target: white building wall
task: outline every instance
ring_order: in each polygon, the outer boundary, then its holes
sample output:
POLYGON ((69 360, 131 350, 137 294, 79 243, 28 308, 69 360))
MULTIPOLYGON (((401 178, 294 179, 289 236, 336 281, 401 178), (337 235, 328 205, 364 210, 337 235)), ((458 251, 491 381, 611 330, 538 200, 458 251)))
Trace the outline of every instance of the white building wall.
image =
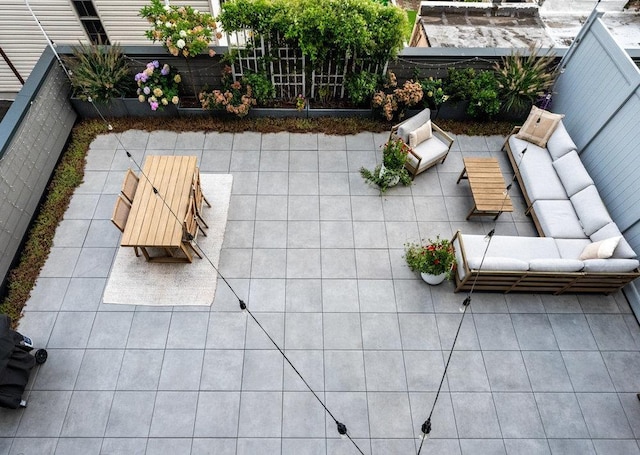
MULTIPOLYGON (((23 0, 0 0, 0 45, 22 77, 26 80, 46 45, 46 41, 23 0)), ((87 38, 84 29, 68 0, 30 0, 29 4, 52 41, 61 44, 74 44, 87 38)), ((22 86, 5 61, 0 58, 0 98, 13 98, 22 86)))

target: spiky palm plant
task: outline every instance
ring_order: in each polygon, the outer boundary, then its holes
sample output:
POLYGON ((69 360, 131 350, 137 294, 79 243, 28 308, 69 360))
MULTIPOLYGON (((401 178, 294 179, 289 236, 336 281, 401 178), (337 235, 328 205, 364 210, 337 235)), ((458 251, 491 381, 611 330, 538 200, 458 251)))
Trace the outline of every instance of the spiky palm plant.
POLYGON ((542 56, 538 55, 539 50, 533 44, 529 49, 528 55, 524 55, 517 51, 509 56, 503 58, 501 63, 495 63, 494 67, 503 110, 508 113, 520 113, 525 112, 531 107, 535 100, 542 96, 551 89, 557 75, 557 69, 554 63, 556 58, 550 52, 542 56))
POLYGON ((114 98, 128 95, 132 90, 132 78, 127 60, 123 56, 121 48, 117 45, 108 46, 96 44, 80 44, 72 48, 72 56, 65 58, 65 62, 71 71, 71 83, 77 97, 86 101, 90 96, 94 102, 104 103, 114 98))

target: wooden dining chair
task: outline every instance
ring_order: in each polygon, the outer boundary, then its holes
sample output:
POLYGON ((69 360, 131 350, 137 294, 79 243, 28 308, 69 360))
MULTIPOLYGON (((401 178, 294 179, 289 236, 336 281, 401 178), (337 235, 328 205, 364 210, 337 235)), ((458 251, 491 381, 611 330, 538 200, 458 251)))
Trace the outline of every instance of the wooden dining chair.
POLYGON ((190 195, 185 218, 183 224, 183 242, 191 248, 198 257, 202 259, 202 257, 196 245, 196 240, 199 230, 206 236, 206 233, 200 225, 197 219, 196 209, 194 197, 190 195))
POLYGON ((133 203, 133 201, 139 181, 139 177, 130 169, 128 169, 125 175, 121 190, 122 195, 130 202, 128 203, 133 203))
MULTIPOLYGON (((118 195, 116 201, 111 219, 112 223, 123 233, 128 219, 131 207, 130 203, 122 195, 118 195)), ((134 247, 135 256, 139 256, 138 248, 134 247)))
POLYGON ((196 212, 197 217, 204 227, 208 228, 207 224, 204 220, 202 216, 202 211, 203 205, 205 202, 209 208, 211 205, 204 195, 202 191, 200 177, 199 169, 200 168, 196 167, 192 184, 192 190, 195 202, 196 212))

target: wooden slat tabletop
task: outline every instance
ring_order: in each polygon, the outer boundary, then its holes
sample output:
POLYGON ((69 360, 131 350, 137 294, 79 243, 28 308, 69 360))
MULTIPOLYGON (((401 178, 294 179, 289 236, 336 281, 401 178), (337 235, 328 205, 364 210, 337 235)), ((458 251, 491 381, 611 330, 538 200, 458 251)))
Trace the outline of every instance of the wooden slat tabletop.
POLYGON ((180 247, 182 240, 182 224, 187 208, 191 186, 196 168, 196 156, 147 156, 143 168, 144 175, 141 175, 129 216, 121 241, 121 246, 158 247, 175 248, 180 247), (157 197, 153 191, 154 185, 158 192, 157 197))
POLYGON ((463 159, 467 176, 477 210, 483 212, 509 212, 513 211, 513 207, 512 202, 508 194, 505 194, 506 186, 498 161, 494 158, 482 158, 468 157, 463 159))

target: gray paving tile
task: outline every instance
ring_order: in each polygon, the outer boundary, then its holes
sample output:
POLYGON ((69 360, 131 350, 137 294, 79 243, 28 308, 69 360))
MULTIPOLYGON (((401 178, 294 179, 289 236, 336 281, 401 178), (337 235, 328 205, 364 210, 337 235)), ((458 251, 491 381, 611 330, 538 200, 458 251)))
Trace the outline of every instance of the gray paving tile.
POLYGON ((518 350, 520 349, 513 326, 511 323, 511 316, 507 314, 474 314, 474 318, 481 347, 484 350, 495 350, 499 349, 506 350, 518 350))
POLYGON ((282 150, 278 149, 271 150, 267 148, 263 148, 260 153, 259 171, 289 171, 289 157, 288 144, 287 148, 282 150))
POLYGON ((361 318, 363 341, 364 349, 383 350, 388 349, 397 350, 402 348, 399 328, 398 317, 396 314, 388 313, 362 313, 361 318))
MULTIPOLYGON (((451 304, 451 311, 455 311, 455 313, 447 314, 437 313, 436 316, 440 338, 441 347, 447 351, 452 349, 456 332, 462 320, 462 324, 456 340, 455 350, 479 350, 480 347, 475 327, 474 318, 472 314, 464 314, 464 319, 462 319, 463 315, 458 310, 459 303, 455 305, 451 304)), ((438 299, 434 297, 434 303, 438 299)))
POLYGON ((619 308, 614 297, 610 295, 584 294, 577 297, 584 313, 594 313, 598 314, 605 313, 619 313, 619 308))
POLYGON ((314 172, 290 172, 288 179, 288 195, 320 195, 318 173, 314 172))
POLYGON ((148 349, 140 350, 127 349, 125 352, 117 383, 117 390, 151 390, 155 391, 158 386, 164 352, 163 350, 152 350, 148 349))
POLYGON ((322 314, 318 313, 287 313, 285 316, 285 347, 288 349, 322 349, 323 345, 323 321, 322 314))
POLYGON ((540 295, 534 294, 507 294, 505 297, 510 313, 541 313, 546 312, 540 295))
POLYGON ((283 385, 283 357, 278 351, 254 350, 246 350, 244 353, 244 365, 242 373, 242 391, 274 391, 281 390, 283 385))
POLYGON ((197 311, 194 312, 172 313, 166 345, 167 349, 201 349, 205 347, 209 317, 209 312, 197 311))
POLYGON ((240 407, 240 392, 200 392, 198 399, 194 433, 194 437, 220 438, 225 437, 234 438, 237 436, 239 424, 238 420, 240 407))
POLYGON ((61 311, 96 311, 102 300, 102 296, 106 282, 106 278, 71 278, 61 307, 61 311))
POLYGON ((282 312, 285 308, 285 279, 256 279, 251 281, 250 288, 249 302, 253 311, 277 311, 282 312))
POLYGON ((71 391, 42 391, 34 390, 29 395, 28 406, 24 411, 17 430, 16 436, 21 437, 59 437, 72 393, 71 391))
POLYGON ((300 375, 297 374, 285 359, 284 366, 284 381, 283 390, 288 391, 308 391, 309 387, 316 392, 321 392, 324 388, 324 365, 323 350, 286 350, 285 353, 293 365, 300 375), (301 380, 300 374, 304 379, 307 385, 301 380))
MULTIPOLYGON (((325 392, 325 403, 339 421, 347 425, 349 435, 354 438, 369 438, 369 417, 367 403, 367 394, 363 392, 325 392)), ((337 436, 336 424, 330 418, 326 418, 326 437, 333 438, 337 436)))
POLYGON ((540 297, 545 310, 548 314, 555 313, 582 313, 582 309, 579 303, 577 295, 573 294, 565 294, 558 296, 543 295, 540 296, 540 297))
POLYGON ((253 246, 256 248, 285 248, 287 245, 287 225, 286 221, 256 221, 255 226, 253 246))
MULTIPOLYGON (((233 145, 235 135, 233 133, 215 132, 207 132, 205 135, 204 149, 209 150, 230 150, 233 145)), ((255 140, 252 134, 251 140, 255 140)), ((242 142, 242 138, 237 138, 242 142)))
POLYGON ((202 366, 204 354, 204 350, 166 350, 164 355, 158 390, 182 390, 186 391, 195 390, 199 390, 202 366))
POLYGON ((631 440, 596 440, 598 439, 592 441, 595 447, 596 453, 601 454, 624 455, 640 454, 637 441, 631 440))
POLYGON ((244 172, 251 171, 259 171, 259 159, 260 153, 257 149, 241 150, 234 149, 231 154, 230 169, 232 171, 240 171, 244 172))
POLYGON ((499 439, 461 439, 460 444, 461 450, 463 455, 471 454, 486 455, 501 455, 506 454, 503 441, 499 439))
POLYGON ((124 350, 102 349, 87 349, 85 351, 75 384, 74 390, 96 391, 105 390, 115 390, 118 376, 124 354, 124 350))
POLYGON ((632 351, 637 350, 637 346, 632 336, 622 315, 614 314, 587 314, 586 317, 590 328, 600 350, 605 351, 615 350, 618 351, 632 351))
POLYGON ((599 352, 593 351, 584 352, 580 351, 565 351, 561 353, 571 380, 573 387, 576 392, 614 392, 614 387, 601 355, 599 352))
POLYGON ((526 392, 531 391, 531 386, 525 365, 521 353, 516 351, 483 351, 483 356, 486 370, 492 392, 526 392))
POLYGON ((73 390, 74 386, 82 360, 84 352, 78 349, 48 349, 49 357, 57 361, 44 364, 40 367, 33 386, 33 390, 73 390))
POLYGON ((637 392, 640 388, 640 354, 637 352, 603 352, 602 356, 615 386, 618 392, 637 392))
POLYGON ((251 249, 244 249, 234 248, 232 249, 222 249, 220 253, 219 267, 218 268, 221 274, 228 278, 245 278, 251 275, 251 265, 252 253, 251 249))
POLYGON ((455 350, 452 355, 447 374, 447 378, 450 390, 454 391, 473 392, 484 392, 490 390, 489 383, 482 357, 481 351, 461 351, 455 350))
POLYGON ((125 453, 131 455, 144 455, 146 450, 147 438, 104 438, 102 442, 102 450, 104 454, 119 453, 125 453))
POLYGON ((355 252, 357 275, 359 279, 388 279, 391 275, 390 259, 388 250, 384 249, 357 249, 355 252))
MULTIPOLYGON (((274 171, 270 172, 260 172, 259 176, 257 193, 260 195, 287 195, 289 192, 289 176, 287 172, 277 172, 274 171)), ((232 168, 233 166, 233 157, 232 159, 232 168)))
POLYGON ((56 311, 60 309, 70 280, 69 278, 47 278, 39 277, 26 304, 25 311, 56 311))
POLYGON ((371 438, 413 438, 415 431, 412 425, 411 417, 409 409, 409 401, 407 392, 369 392, 367 395, 371 438))
POLYGON ((578 393, 576 395, 590 435, 594 439, 616 438, 618 439, 633 438, 633 433, 630 427, 622 406, 615 393, 578 393))
POLYGON ((43 278, 48 277, 71 277, 77 261, 82 250, 81 248, 64 248, 52 247, 48 257, 40 273, 39 277, 43 278))
POLYGON ((282 449, 282 440, 279 438, 238 438, 237 443, 237 455, 250 455, 263 452, 266 453, 280 453, 282 449))
POLYGON ((326 443, 324 439, 296 438, 282 438, 282 455, 322 455, 326 453, 326 443))
POLYGON ((37 438, 16 438, 12 440, 3 440, 0 446, 4 451, 3 453, 14 455, 18 455, 28 453, 36 453, 39 455, 54 455, 56 446, 58 440, 54 438, 45 438, 39 437, 37 438), (9 451, 9 447, 11 447, 11 451, 9 451))
POLYGON ((114 393, 110 391, 74 391, 62 427, 61 436, 66 437, 102 437, 104 434, 114 393))
POLYGON ((148 437, 153 412, 156 393, 155 391, 116 391, 114 395, 110 413, 105 432, 106 437, 120 438, 131 437, 148 437), (135 421, 135 425, 131 424, 135 421))
POLYGON ((540 392, 569 392, 574 390, 570 380, 561 353, 556 351, 524 351, 522 353, 533 391, 540 392))
POLYGON ((56 447, 55 454, 78 455, 92 455, 90 454, 100 455, 102 443, 102 438, 87 438, 84 437, 80 438, 60 438, 56 447))
POLYGON ((256 200, 254 201, 255 207, 255 220, 287 220, 287 211, 288 197, 284 195, 258 195, 256 200))
POLYGON ((319 198, 320 220, 327 221, 340 221, 351 220, 351 198, 348 196, 341 196, 321 195, 319 198))
POLYGON ((546 314, 512 314, 511 319, 518 341, 520 349, 525 350, 556 350, 558 347, 550 322, 546 314))
POLYGON ((393 283, 391 280, 378 280, 372 279, 370 280, 359 280, 358 284, 360 307, 360 311, 364 313, 381 313, 383 312, 396 313, 396 307, 393 283))
MULTIPOLYGON (((259 322, 273 340, 281 347, 284 345, 284 313, 260 313, 254 315, 259 322)), ((245 349, 274 349, 273 343, 269 339, 261 328, 250 318, 247 325, 245 349)), ((230 347, 233 349, 239 349, 242 344, 230 347)))
POLYGON ((289 248, 320 248, 320 241, 321 237, 320 228, 320 224, 316 221, 289 221, 287 228, 287 237, 286 246, 289 248))
POLYGON ((437 328, 435 315, 431 314, 399 314, 398 317, 400 326, 400 330, 402 338, 402 345, 404 350, 431 350, 440 349, 440 342, 437 328))
POLYGON ((322 278, 342 278, 356 278, 356 269, 355 254, 353 250, 347 249, 334 249, 322 248, 320 252, 321 258, 322 278))
POLYGON ((63 219, 56 229, 56 233, 53 240, 53 245, 58 248, 73 247, 82 247, 90 225, 91 221, 87 219, 63 219))
POLYGON ((258 172, 244 170, 246 171, 236 171, 232 172, 233 177, 233 181, 232 194, 243 195, 251 195, 255 196, 257 192, 258 184, 258 172))
POLYGON ((240 350, 206 350, 204 353, 204 360, 202 366, 202 374, 200 380, 200 391, 206 391, 235 390, 239 390, 242 382, 242 374, 244 359, 244 351, 240 350))
POLYGON ((504 439, 505 448, 508 455, 526 454, 535 455, 550 455, 551 453, 546 439, 504 439))
POLYGON ((362 351, 358 350, 330 350, 324 349, 325 379, 325 391, 365 391, 365 380, 364 363, 362 351))
POLYGON ((103 171, 84 171, 83 182, 76 188, 75 193, 78 194, 97 194, 101 193, 106 181, 107 176, 109 172, 103 171))
POLYGON ((189 438, 193 436, 198 396, 198 392, 180 391, 157 391, 151 424, 150 437, 187 437, 189 438))
POLYGON ((320 237, 322 248, 354 248, 355 243, 354 236, 354 227, 352 221, 320 221, 320 237))
POLYGON ((344 172, 348 169, 347 164, 347 152, 343 149, 345 148, 343 143, 342 147, 338 146, 329 150, 320 150, 318 154, 318 168, 320 172, 344 172))
POLYGON ((192 455, 236 455, 236 438, 193 438, 191 451, 192 455))
POLYGON ((349 175, 344 172, 321 172, 318 177, 318 194, 327 196, 328 195, 335 195, 339 196, 348 197, 350 193, 349 175))
POLYGON ((167 312, 154 312, 148 311, 146 312, 136 312, 133 317, 131 328, 127 342, 127 349, 163 349, 166 345, 167 337, 171 318, 171 314, 167 312))
POLYGON ((597 345, 584 315, 580 314, 550 314, 549 317, 558 345, 563 350, 597 350, 597 345))
MULTIPOLYGON (((405 349, 403 352, 405 363, 405 372, 407 380, 408 390, 412 392, 434 391, 438 389, 444 370, 444 363, 443 356, 441 351, 410 351, 405 349)), ((442 390, 448 390, 447 382, 445 381, 442 386, 442 390)))
POLYGON ((429 287, 417 280, 394 280, 394 290, 396 301, 397 310, 400 314, 402 312, 413 313, 431 313, 434 311, 432 297, 429 287))
POLYGON ((491 394, 487 393, 452 393, 451 396, 455 415, 459 438, 463 439, 472 438, 501 438, 500 428, 491 394))
POLYGON ((72 277, 94 277, 107 278, 116 252, 116 247, 110 248, 88 248, 86 247, 81 249, 72 277))
POLYGON ((384 222, 368 221, 364 222, 357 221, 353 222, 354 242, 356 248, 387 248, 388 246, 386 235, 386 226, 384 222))
MULTIPOLYGON (((349 279, 322 279, 322 303, 324 312, 355 312, 359 311, 358 291, 357 281, 349 279)), ((323 277, 325 273, 323 260, 323 277)))
POLYGON ((405 244, 410 241, 413 240, 417 241, 420 237, 419 227, 419 223, 411 222, 386 222, 384 225, 386 233, 386 238, 389 248, 404 248, 405 244))
POLYGON ((239 421, 243 423, 238 428, 238 437, 245 437, 258 438, 265 437, 280 437, 282 433, 282 418, 283 394, 281 391, 275 392, 243 392, 241 393, 240 406, 240 414, 239 421))
POLYGON ((125 348, 134 314, 133 312, 98 312, 95 317, 87 345, 90 348, 125 348))
POLYGON ((121 233, 110 220, 92 220, 85 237, 83 246, 88 247, 118 247, 120 244, 121 233))
POLYGON ((572 393, 536 393, 535 396, 542 421, 545 429, 546 435, 549 440, 559 438, 588 438, 589 434, 583 417, 575 395, 572 393))
POLYGON ((322 301, 321 280, 317 279, 286 279, 286 310, 289 312, 322 312, 322 301))
POLYGON ((533 393, 493 393, 493 399, 495 404, 501 431, 503 438, 544 438, 545 434, 535 400, 533 393))
POLYGON ((191 438, 170 438, 160 437, 158 438, 149 438, 147 445, 147 453, 153 453, 159 455, 189 455, 191 451, 191 438))
POLYGON ((287 256, 288 250, 284 249, 276 249, 271 248, 267 249, 257 249, 253 250, 253 257, 251 263, 251 278, 285 278, 288 264, 287 263, 287 256))
POLYGON ((317 136, 318 149, 323 151, 328 150, 346 150, 346 136, 333 135, 324 133, 319 133, 317 136))
POLYGON ((385 218, 383 210, 381 197, 376 195, 372 196, 351 196, 352 217, 354 221, 385 221, 385 218))
POLYGON ((324 349, 362 349, 362 336, 360 319, 360 315, 356 313, 329 313, 325 312, 323 316, 324 349))
POLYGON ((325 411, 319 404, 314 396, 307 392, 283 392, 282 417, 282 437, 310 437, 312 438, 325 436, 325 411))
POLYGON ((365 372, 367 391, 407 391, 407 381, 404 368, 404 357, 402 351, 377 351, 369 350, 364 352, 365 372))

